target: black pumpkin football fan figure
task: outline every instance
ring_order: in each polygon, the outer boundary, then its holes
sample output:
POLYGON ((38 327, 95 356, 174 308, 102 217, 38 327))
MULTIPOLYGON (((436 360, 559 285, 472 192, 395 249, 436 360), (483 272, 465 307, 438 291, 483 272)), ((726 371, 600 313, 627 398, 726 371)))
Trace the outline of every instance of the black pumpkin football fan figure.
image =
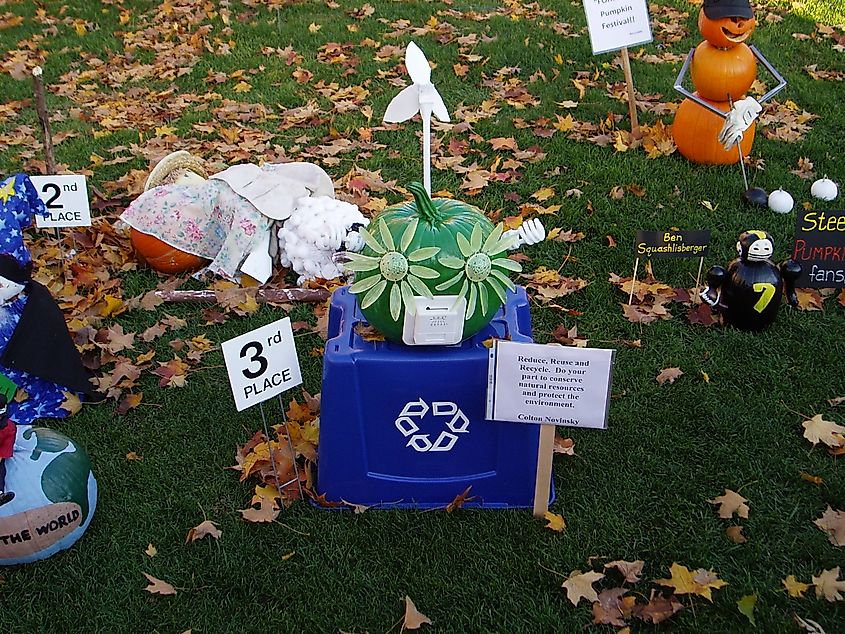
POLYGON ((739 257, 728 264, 727 269, 720 266, 713 266, 707 273, 707 286, 700 294, 701 298, 723 315, 725 322, 741 330, 758 331, 769 327, 775 319, 781 303, 781 295, 785 289, 787 302, 792 306, 799 304, 794 285, 801 272, 801 266, 789 258, 778 267, 770 258, 774 251, 773 239, 769 233, 757 230, 741 233, 736 246, 739 257))

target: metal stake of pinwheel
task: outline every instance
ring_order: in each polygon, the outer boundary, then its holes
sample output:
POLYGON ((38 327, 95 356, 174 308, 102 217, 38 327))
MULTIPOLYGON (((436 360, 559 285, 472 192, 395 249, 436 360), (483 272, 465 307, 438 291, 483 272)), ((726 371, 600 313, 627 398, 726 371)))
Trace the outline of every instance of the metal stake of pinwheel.
POLYGON ((431 196, 431 118, 432 114, 441 122, 450 122, 450 117, 442 98, 431 81, 431 69, 423 52, 414 42, 410 42, 406 50, 405 65, 413 83, 405 88, 391 101, 386 110, 383 119, 384 123, 400 123, 410 119, 419 112, 423 123, 423 182, 426 190, 431 196))

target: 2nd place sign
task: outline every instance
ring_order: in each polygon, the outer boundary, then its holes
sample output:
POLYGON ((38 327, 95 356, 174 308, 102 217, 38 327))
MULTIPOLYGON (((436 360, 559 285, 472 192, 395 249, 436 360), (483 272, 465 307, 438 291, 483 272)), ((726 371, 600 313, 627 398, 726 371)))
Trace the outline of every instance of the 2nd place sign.
POLYGON ((38 193, 39 197, 45 204, 49 213, 49 217, 36 216, 36 224, 37 228, 66 227, 79 227, 91 225, 90 207, 85 176, 81 175, 50 175, 48 176, 34 176, 30 177, 38 193))
POLYGON ((302 383, 302 378, 295 346, 290 319, 287 317, 222 343, 222 350, 237 411, 241 411, 251 406, 269 399, 285 391, 302 383))

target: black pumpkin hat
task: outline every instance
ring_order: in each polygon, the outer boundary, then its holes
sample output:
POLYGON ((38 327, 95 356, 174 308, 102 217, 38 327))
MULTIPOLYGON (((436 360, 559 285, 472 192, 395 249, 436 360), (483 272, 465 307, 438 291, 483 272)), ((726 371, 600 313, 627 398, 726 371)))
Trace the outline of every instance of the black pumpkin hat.
POLYGON ((707 18, 714 20, 729 17, 737 17, 746 19, 750 19, 754 17, 754 13, 749 0, 704 0, 703 10, 707 18))

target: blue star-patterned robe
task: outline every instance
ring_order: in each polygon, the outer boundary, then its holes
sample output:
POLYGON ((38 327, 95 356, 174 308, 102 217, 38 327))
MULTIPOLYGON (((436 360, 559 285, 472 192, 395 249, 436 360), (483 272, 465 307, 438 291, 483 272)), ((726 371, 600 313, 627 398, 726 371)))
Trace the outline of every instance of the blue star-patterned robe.
MULTIPOLYGON (((26 174, 18 174, 4 180, 0 185, 0 253, 12 254, 22 265, 31 262, 31 257, 23 241, 23 230, 32 225, 36 214, 45 216, 49 214, 34 185, 26 174)), ((65 400, 65 388, 22 371, 9 369, 0 364, 0 372, 28 393, 28 398, 21 403, 11 402, 8 408, 9 418, 19 425, 29 425, 39 418, 64 418, 70 413, 60 407, 65 400)), ((25 295, 4 306, 0 306, 0 355, 5 350, 18 323, 27 299, 25 295)))
POLYGON ((6 179, 0 185, 0 253, 12 254, 20 263, 25 265, 31 261, 31 257, 23 241, 23 229, 32 226, 36 214, 47 218, 50 214, 43 202, 39 197, 35 186, 27 175, 20 173, 6 179))
MULTIPOLYGON (((70 412, 60 407, 66 399, 64 392, 70 390, 25 372, 8 368, 0 364, 0 372, 7 377, 28 394, 28 398, 22 402, 11 401, 8 406, 8 417, 19 425, 30 425, 40 418, 66 418, 70 412)), ((0 307, 0 355, 5 350, 16 327, 28 298, 24 294, 14 301, 0 307)))

